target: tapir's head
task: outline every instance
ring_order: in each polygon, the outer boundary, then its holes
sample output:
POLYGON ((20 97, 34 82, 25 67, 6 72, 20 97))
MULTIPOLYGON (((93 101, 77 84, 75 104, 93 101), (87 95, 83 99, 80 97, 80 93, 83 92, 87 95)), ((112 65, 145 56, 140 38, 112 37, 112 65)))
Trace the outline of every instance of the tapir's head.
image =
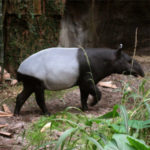
POLYGON ((115 73, 128 75, 132 75, 136 77, 139 76, 144 77, 144 72, 142 68, 139 63, 135 60, 133 60, 130 56, 123 52, 122 51, 122 47, 120 47, 115 53, 115 58, 114 67, 115 73))

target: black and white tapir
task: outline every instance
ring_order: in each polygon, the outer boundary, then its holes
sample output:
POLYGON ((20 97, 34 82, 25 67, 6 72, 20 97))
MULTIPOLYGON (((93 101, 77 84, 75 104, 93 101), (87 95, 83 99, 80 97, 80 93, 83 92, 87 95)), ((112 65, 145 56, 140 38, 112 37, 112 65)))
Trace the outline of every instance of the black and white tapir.
POLYGON ((101 98, 101 93, 96 85, 99 81, 113 73, 121 74, 130 75, 137 77, 138 75, 144 77, 144 73, 141 67, 134 59, 132 63, 132 58, 123 52, 121 47, 116 50, 107 48, 86 48, 85 50, 81 48, 62 48, 58 47, 54 48, 50 48, 42 50, 30 56, 22 62, 18 69, 17 73, 17 77, 18 81, 23 81, 23 91, 17 96, 15 109, 14 111, 14 115, 19 115, 20 110, 23 105, 29 96, 33 93, 35 93, 36 101, 39 106, 44 114, 49 114, 45 104, 44 95, 44 89, 53 90, 60 90, 70 88, 74 86, 78 85, 80 90, 82 110, 87 110, 88 108, 87 103, 87 99, 90 93, 93 97, 93 101, 90 106, 94 106, 101 98))

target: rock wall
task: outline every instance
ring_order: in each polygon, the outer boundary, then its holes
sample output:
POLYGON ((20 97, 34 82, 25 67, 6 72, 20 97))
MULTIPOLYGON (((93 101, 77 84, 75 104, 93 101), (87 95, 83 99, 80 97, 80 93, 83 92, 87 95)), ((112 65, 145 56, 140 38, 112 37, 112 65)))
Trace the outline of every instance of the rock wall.
POLYGON ((138 26, 138 42, 137 47, 138 51, 149 52, 150 42, 150 1, 148 0, 102 0, 67 0, 66 5, 64 16, 61 22, 61 26, 60 39, 59 45, 66 47, 76 46, 81 45, 84 47, 110 47, 114 48, 118 46, 120 42, 123 43, 125 49, 132 51, 134 46, 135 31, 138 26))

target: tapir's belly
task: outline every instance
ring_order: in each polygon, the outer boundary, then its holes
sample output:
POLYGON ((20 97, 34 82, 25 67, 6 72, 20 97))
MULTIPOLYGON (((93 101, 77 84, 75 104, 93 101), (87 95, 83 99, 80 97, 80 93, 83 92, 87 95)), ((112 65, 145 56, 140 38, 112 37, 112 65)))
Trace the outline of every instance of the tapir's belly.
POLYGON ((17 71, 23 74, 38 78, 38 79, 42 80, 46 88, 52 90, 59 90, 68 88, 73 86, 76 82, 78 78, 79 74, 79 65, 77 57, 78 49, 79 48, 52 48, 44 50, 32 55, 26 59, 22 62, 17 71))

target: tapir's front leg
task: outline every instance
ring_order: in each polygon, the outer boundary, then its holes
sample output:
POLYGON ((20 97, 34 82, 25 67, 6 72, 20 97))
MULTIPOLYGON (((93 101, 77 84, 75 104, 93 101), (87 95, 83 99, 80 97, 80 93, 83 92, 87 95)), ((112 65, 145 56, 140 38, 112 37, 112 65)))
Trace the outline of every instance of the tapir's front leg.
POLYGON ((81 101, 82 109, 83 111, 88 109, 87 103, 88 95, 90 94, 94 97, 93 102, 89 105, 93 106, 97 104, 97 103, 101 98, 101 93, 97 87, 93 82, 93 80, 91 80, 91 78, 88 73, 86 76, 85 75, 83 79, 82 77, 79 87, 80 87, 81 101))
POLYGON ((93 106, 97 104, 98 102, 99 100, 100 102, 101 97, 101 93, 97 86, 95 85, 93 85, 90 91, 90 94, 94 97, 93 102, 89 105, 92 106, 93 106))
POLYGON ((84 89, 85 88, 80 87, 80 91, 81 103, 82 109, 83 111, 88 110, 87 101, 89 93, 84 89))

